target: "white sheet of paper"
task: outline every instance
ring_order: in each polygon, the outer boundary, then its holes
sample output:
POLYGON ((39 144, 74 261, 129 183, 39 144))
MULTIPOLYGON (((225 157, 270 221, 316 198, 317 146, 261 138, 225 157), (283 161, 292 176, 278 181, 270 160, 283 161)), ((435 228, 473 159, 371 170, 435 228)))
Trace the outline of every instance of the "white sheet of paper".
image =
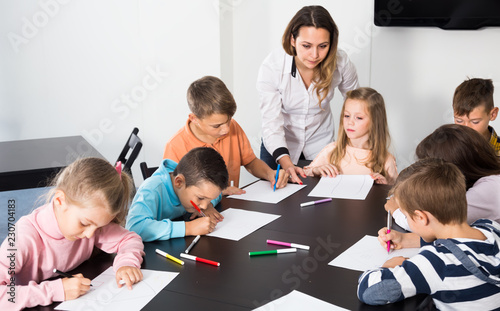
POLYGON ((292 292, 268 303, 258 308, 254 309, 254 311, 266 311, 270 310, 277 311, 301 311, 305 310, 326 311, 338 311, 349 310, 334 305, 301 292, 294 289, 292 292))
POLYGON ((391 250, 389 254, 380 244, 377 238, 378 237, 366 235, 365 236, 345 251, 330 262, 329 265, 355 270, 362 271, 379 268, 383 264, 389 259, 393 257, 401 256, 410 258, 411 257, 418 254, 420 248, 411 248, 396 250, 391 250))
POLYGON ((328 177, 322 177, 316 186, 309 194, 309 196, 318 197, 327 197, 345 199, 353 199, 364 200, 369 192, 373 184, 373 180, 370 175, 338 175, 334 178, 328 177))
POLYGON ((282 216, 278 215, 230 208, 221 213, 224 217, 223 221, 218 223, 214 231, 206 235, 216 237, 237 241, 255 231, 261 227, 282 216))
POLYGON ((116 285, 115 274, 112 267, 110 267, 92 280, 92 288, 86 294, 75 299, 66 301, 58 305, 55 309, 58 310, 104 310, 109 311, 140 310, 164 288, 168 284, 179 274, 179 273, 141 269, 144 277, 142 281, 133 285, 133 289, 129 290, 125 285, 121 288, 116 285))
POLYGON ((307 185, 301 185, 288 183, 286 187, 278 189, 277 188, 275 192, 271 186, 271 182, 267 181, 260 180, 243 189, 247 192, 240 195, 231 195, 227 197, 229 198, 238 199, 251 201, 255 201, 267 203, 271 203, 275 204, 286 198, 301 189, 307 185))

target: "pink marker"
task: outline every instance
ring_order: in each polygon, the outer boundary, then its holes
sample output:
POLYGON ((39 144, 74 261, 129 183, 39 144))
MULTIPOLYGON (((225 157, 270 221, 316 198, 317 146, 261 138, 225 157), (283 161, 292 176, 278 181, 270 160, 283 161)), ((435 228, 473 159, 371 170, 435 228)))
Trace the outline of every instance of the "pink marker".
POLYGON ((267 243, 270 244, 278 245, 283 246, 289 247, 298 248, 306 250, 309 250, 310 248, 309 246, 305 245, 298 244, 292 243, 283 242, 272 240, 267 240, 267 243))
MULTIPOLYGON (((387 220, 387 234, 391 232, 391 215, 389 210, 387 220)), ((391 243, 389 239, 387 242, 387 251, 389 254, 390 250, 390 247, 391 243)))

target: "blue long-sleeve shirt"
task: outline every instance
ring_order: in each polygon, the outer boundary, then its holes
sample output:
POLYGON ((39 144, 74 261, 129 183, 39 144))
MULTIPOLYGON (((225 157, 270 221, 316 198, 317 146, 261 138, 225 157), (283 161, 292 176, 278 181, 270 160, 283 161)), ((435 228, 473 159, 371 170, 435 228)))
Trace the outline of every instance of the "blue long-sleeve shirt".
MULTIPOLYGON (((165 158, 157 171, 149 178, 145 180, 138 190, 130 207, 126 223, 126 228, 139 234, 145 242, 157 240, 166 240, 172 238, 181 237, 185 237, 185 221, 171 221, 187 213, 174 190, 171 179, 170 174, 176 167, 178 163, 165 158)), ((211 202, 215 207, 220 201, 222 197, 220 196, 211 202)))

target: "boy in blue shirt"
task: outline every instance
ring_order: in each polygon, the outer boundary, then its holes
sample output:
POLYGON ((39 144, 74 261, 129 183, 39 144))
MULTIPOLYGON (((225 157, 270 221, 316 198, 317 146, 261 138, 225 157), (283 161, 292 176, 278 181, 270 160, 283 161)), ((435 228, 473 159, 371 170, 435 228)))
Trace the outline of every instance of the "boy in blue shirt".
POLYGON ((138 190, 131 205, 126 222, 126 229, 133 231, 140 235, 145 242, 157 240, 164 240, 191 235, 203 235, 213 231, 218 221, 222 221, 222 216, 213 208, 221 201, 221 192, 228 184, 228 174, 225 163, 221 155, 212 148, 202 147, 190 150, 178 163, 168 159, 163 160, 157 171, 149 178, 145 180, 138 190), (194 202, 208 217, 201 217, 188 222, 171 220, 182 216, 188 212, 200 216, 193 206, 190 201, 194 202))
MULTIPOLYGON (((500 225, 494 221, 481 219, 469 226, 466 221, 467 215, 466 189, 464 176, 454 164, 438 159, 427 158, 417 162, 402 172, 407 177, 396 184, 394 188, 394 200, 408 220, 409 227, 428 244, 422 246, 419 254, 409 259, 397 257, 388 260, 381 268, 367 271, 359 278, 358 298, 367 304, 380 305, 395 302, 422 293, 431 295, 437 308, 441 310, 471 310, 475 309, 488 310, 500 308, 500 225)), ((414 239, 405 239, 408 235, 393 230, 379 239, 386 248, 388 239, 393 249, 416 247, 414 239)))

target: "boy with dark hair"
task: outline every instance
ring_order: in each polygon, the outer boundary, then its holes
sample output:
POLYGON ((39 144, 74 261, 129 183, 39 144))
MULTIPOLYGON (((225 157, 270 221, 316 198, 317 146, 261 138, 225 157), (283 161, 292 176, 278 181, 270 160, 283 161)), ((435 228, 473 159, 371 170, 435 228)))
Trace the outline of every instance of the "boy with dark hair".
POLYGON ((221 192, 228 184, 228 173, 223 159, 218 152, 211 148, 202 148, 191 149, 178 163, 168 159, 164 160, 157 171, 149 178, 145 180, 136 193, 127 217, 126 229, 133 231, 140 235, 144 241, 164 240, 191 235, 200 235, 212 232, 221 216, 213 207, 221 201, 221 192), (188 222, 171 220, 183 216, 186 212, 198 214, 190 201, 194 202, 208 217, 201 217, 188 222))
MULTIPOLYGON (((438 159, 428 158, 416 162, 408 168, 410 174, 402 173, 405 177, 396 184, 393 191, 395 201, 407 218, 410 228, 429 244, 423 245, 418 255, 411 258, 395 257, 387 261, 381 268, 367 271, 359 278, 358 298, 365 303, 376 305, 391 303, 422 293, 431 295, 438 309, 469 310, 475 309, 490 310, 500 308, 500 225, 494 221, 481 219, 469 226, 466 221, 467 217, 467 206, 464 176, 454 164, 438 159)), ((394 249, 414 247, 414 239, 406 240, 407 235, 392 230, 387 235, 394 249)))
POLYGON ((498 114, 499 108, 494 106, 493 96, 494 88, 493 83, 491 79, 485 79, 473 78, 465 81, 456 88, 453 99, 454 120, 455 124, 465 125, 477 131, 490 142, 497 156, 500 156, 500 139, 497 135, 493 127, 489 126, 489 122, 495 120, 498 114))
MULTIPOLYGON (((185 126, 181 129, 167 142, 164 153, 163 158, 177 161, 192 148, 199 147, 209 147, 218 151, 224 159, 228 168, 229 180, 234 186, 228 184, 223 193, 225 195, 245 193, 239 188, 240 167, 244 166, 250 173, 256 177, 270 181, 273 188, 277 171, 271 169, 266 163, 256 157, 245 133, 236 121, 232 118, 236 110, 236 102, 224 83, 217 77, 207 76, 193 82, 188 89, 187 94, 188 105, 191 111, 185 126)), ((281 170, 276 188, 281 188, 286 186, 288 179, 288 174, 281 170)))

